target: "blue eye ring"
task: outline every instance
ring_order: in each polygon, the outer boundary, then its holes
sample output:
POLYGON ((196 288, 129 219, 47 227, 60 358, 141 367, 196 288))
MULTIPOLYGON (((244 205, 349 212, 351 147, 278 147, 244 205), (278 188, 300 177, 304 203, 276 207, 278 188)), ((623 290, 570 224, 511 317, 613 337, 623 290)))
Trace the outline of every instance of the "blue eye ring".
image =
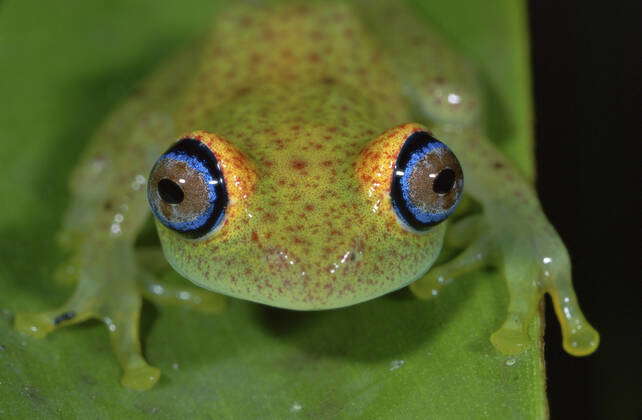
POLYGON ((229 199, 223 175, 217 160, 211 150, 198 139, 185 138, 178 141, 159 157, 150 174, 147 193, 150 206, 154 215, 164 226, 192 239, 201 238, 216 229, 223 220, 229 199))
POLYGON ((445 220, 453 213, 461 198, 463 191, 463 173, 459 162, 454 154, 447 146, 424 131, 418 131, 411 134, 404 143, 397 158, 393 172, 390 195, 394 211, 400 221, 406 226, 413 230, 421 232, 426 231, 445 220))

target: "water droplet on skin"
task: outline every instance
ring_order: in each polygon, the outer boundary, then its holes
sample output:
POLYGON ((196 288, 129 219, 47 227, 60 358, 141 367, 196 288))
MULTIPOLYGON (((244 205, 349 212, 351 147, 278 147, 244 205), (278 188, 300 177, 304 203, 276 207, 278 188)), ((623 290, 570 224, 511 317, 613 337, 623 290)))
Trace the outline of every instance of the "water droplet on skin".
POLYGON ((177 370, 179 369, 179 364, 177 363, 173 363, 172 365, 172 369, 177 370))
POLYGON ((110 332, 115 332, 117 328, 116 326, 111 319, 112 318, 106 317, 103 320, 103 321, 107 326, 110 332))
POLYGON ((394 360, 392 361, 391 361, 389 370, 392 371, 396 370, 403 366, 405 363, 405 361, 403 360, 394 360))
POLYGON ((139 190, 146 182, 146 178, 141 175, 136 175, 134 179, 131 184, 131 188, 135 191, 139 190))
POLYGON ((512 359, 507 359, 505 363, 507 367, 508 365, 509 367, 515 365, 516 361, 517 360, 510 358, 512 359))
POLYGON ((297 402, 294 402, 291 407, 290 410, 292 412, 298 412, 303 408, 301 404, 297 402))
POLYGON ((106 162, 104 158, 95 158, 91 163, 90 167, 93 174, 97 174, 101 172, 104 168, 106 164, 106 162))
POLYGON ((448 94, 447 99, 450 104, 456 105, 460 103, 461 101, 461 97, 457 94, 453 93, 449 93, 451 94, 448 94))
POLYGON ((431 292, 432 296, 437 296, 439 292, 438 290, 434 289, 431 292))

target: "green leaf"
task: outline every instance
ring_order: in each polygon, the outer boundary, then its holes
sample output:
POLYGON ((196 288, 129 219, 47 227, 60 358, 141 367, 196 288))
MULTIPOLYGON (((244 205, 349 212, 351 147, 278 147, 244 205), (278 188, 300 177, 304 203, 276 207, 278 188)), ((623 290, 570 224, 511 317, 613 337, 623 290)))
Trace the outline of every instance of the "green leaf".
MULTIPOLYGON (((531 324, 532 347, 517 357, 504 357, 489 344, 489 335, 500 326, 506 311, 507 292, 497 273, 485 272, 469 276, 448 287, 438 299, 428 302, 414 300, 406 290, 347 309, 310 313, 289 312, 231 299, 227 311, 219 316, 209 316, 174 307, 145 307, 142 336, 149 361, 164 371, 159 385, 149 392, 136 392, 119 387, 120 371, 109 345, 107 330, 95 322, 63 329, 40 341, 11 330, 12 314, 19 310, 45 310, 63 302, 71 291, 55 285, 51 275, 62 259, 53 239, 68 199, 66 181, 87 140, 102 119, 167 54, 203 31, 220 4, 207 0, 164 1, 134 0, 42 2, 10 0, 0 4, 0 147, 2 209, 0 219, 0 418, 188 418, 465 418, 522 419, 547 417, 540 318, 531 324)), ((478 65, 487 90, 489 132, 529 177, 533 174, 527 35, 524 4, 513 0, 495 1, 492 8, 480 1, 431 0, 417 3, 419 11, 478 65)))

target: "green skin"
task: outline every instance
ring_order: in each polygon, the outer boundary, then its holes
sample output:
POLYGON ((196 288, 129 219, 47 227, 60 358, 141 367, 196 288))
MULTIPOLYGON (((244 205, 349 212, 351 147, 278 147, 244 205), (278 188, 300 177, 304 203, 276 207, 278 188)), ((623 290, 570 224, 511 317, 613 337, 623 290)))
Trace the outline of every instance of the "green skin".
POLYGON ((322 6, 288 2, 260 9, 242 5, 217 16, 210 39, 175 57, 145 82, 139 92, 111 115, 97 133, 71 180, 72 199, 60 237, 73 256, 60 274, 78 281, 75 293, 63 307, 43 313, 17 313, 15 328, 41 338, 54 329, 96 317, 108 326, 113 347, 124 373, 121 383, 131 389, 148 389, 156 383, 161 373, 142 358, 138 329, 142 297, 160 303, 182 303, 211 313, 222 310, 224 302, 220 293, 277 307, 305 310, 327 309, 360 303, 408 285, 418 298, 430 298, 455 277, 488 265, 502 269, 510 296, 507 319, 490 340, 499 351, 509 354, 521 352, 528 341, 526 330, 544 292, 550 293, 563 330, 565 350, 576 356, 594 352, 600 337, 584 318, 572 288, 568 253, 544 215, 532 186, 486 138, 480 119, 480 97, 471 68, 434 33, 396 2, 354 4, 326 3, 322 6), (176 270, 201 288, 161 285, 146 261, 157 261, 158 250, 135 249, 133 244, 150 214, 145 192, 147 176, 157 157, 175 141, 186 136, 197 137, 211 148, 222 168, 231 199, 222 226, 204 238, 192 241, 157 223, 164 256, 176 270), (482 214, 463 214, 450 227, 443 223, 422 234, 408 230, 395 216, 389 197, 391 170, 404 139, 412 132, 427 128, 455 152, 464 170, 466 195, 481 204, 482 214), (464 250, 454 259, 431 269, 445 242, 464 250))

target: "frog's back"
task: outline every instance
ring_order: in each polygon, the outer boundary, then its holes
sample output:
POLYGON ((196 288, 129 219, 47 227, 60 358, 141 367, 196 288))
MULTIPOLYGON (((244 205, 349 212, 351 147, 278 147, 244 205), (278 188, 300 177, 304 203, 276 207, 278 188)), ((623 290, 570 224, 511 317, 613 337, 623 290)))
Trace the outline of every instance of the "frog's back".
POLYGON ((281 4, 258 9, 254 6, 236 6, 218 16, 209 42, 198 71, 199 75, 186 97, 185 109, 190 110, 189 116, 181 122, 185 131, 191 130, 195 126, 203 127, 204 122, 209 122, 214 111, 219 105, 260 86, 277 84, 286 89, 309 84, 330 85, 339 84, 357 89, 369 100, 373 113, 385 119, 382 126, 402 122, 406 119, 404 99, 400 95, 400 89, 386 56, 379 47, 364 24, 357 8, 345 3, 306 4, 285 2, 281 4), (207 99, 203 98, 202 92, 207 92, 207 99))

